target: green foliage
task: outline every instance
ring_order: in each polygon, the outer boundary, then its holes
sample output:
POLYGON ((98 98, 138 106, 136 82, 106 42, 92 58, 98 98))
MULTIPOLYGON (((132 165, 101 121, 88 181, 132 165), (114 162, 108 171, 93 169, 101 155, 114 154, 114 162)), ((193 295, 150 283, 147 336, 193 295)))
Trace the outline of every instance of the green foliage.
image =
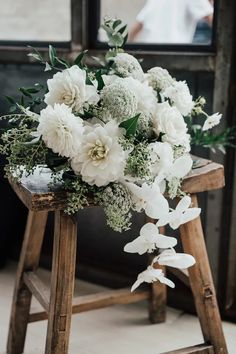
POLYGON ((67 205, 65 211, 67 214, 71 215, 76 213, 85 206, 89 205, 88 196, 89 192, 89 188, 87 184, 82 181, 80 176, 72 175, 65 173, 63 177, 64 182, 63 187, 68 193, 67 194, 67 205))
POLYGON ((80 68, 84 68, 85 65, 84 64, 83 60, 85 56, 88 51, 89 50, 85 50, 83 51, 78 55, 74 61, 74 65, 78 65, 80 68))
POLYGON ((69 63, 65 60, 61 58, 60 59, 57 55, 56 49, 53 46, 49 45, 49 50, 48 54, 49 58, 49 62, 44 59, 44 58, 37 49, 30 46, 27 47, 32 51, 27 55, 30 57, 34 58, 35 60, 40 62, 40 63, 45 65, 45 71, 49 71, 52 70, 52 69, 61 71, 63 69, 68 68, 70 67, 69 63))
POLYGON ((123 25, 121 20, 115 19, 105 19, 104 22, 101 26, 105 31, 107 35, 108 39, 108 45, 111 47, 119 48, 124 46, 128 38, 127 25, 123 25))
POLYGON ((218 149, 224 153, 225 153, 225 149, 226 147, 230 147, 235 148, 236 146, 236 140, 235 142, 236 134, 236 128, 234 127, 229 127, 224 130, 220 133, 214 134, 214 132, 212 131, 202 131, 200 126, 196 125, 192 126, 191 137, 191 144, 194 145, 202 146, 206 148, 210 148, 214 153, 216 149, 218 149))
POLYGON ((138 114, 133 117, 120 123, 119 127, 124 128, 126 131, 126 137, 128 138, 135 135, 137 129, 138 121, 140 114, 138 114))

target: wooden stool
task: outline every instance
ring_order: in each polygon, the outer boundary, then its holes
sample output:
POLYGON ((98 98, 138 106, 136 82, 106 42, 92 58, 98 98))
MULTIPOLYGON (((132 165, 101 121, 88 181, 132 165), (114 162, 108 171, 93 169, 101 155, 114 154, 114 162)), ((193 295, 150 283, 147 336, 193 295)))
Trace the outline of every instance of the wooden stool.
MULTIPOLYGON (((23 353, 27 327, 28 323, 41 320, 48 319, 46 346, 45 354, 64 354, 68 353, 71 318, 72 313, 78 313, 117 304, 126 304, 146 299, 149 300, 149 313, 151 322, 160 322, 164 320, 165 314, 166 288, 159 283, 154 283, 149 290, 141 290, 130 294, 130 289, 113 290, 98 294, 73 298, 76 256, 77 220, 67 215, 62 211, 65 205, 66 193, 61 191, 53 192, 49 191, 46 185, 20 184, 9 180, 16 193, 29 210, 28 218, 17 273, 12 306, 7 348, 7 354, 19 354, 23 353), (55 211, 55 218, 53 256, 50 293, 35 273, 38 266, 47 218, 48 211, 55 211), (30 313, 30 309, 32 293, 46 311, 36 313, 30 313)), ((189 278, 204 339, 204 343, 191 347, 169 352, 170 353, 204 353, 227 354, 227 349, 222 329, 221 321, 204 240, 200 217, 181 226, 181 237, 184 251, 193 255, 197 263, 189 269, 189 278)), ((223 166, 207 160, 199 159, 197 166, 184 181, 183 190, 191 194, 193 205, 197 207, 197 200, 196 193, 224 187, 224 173, 223 166)))

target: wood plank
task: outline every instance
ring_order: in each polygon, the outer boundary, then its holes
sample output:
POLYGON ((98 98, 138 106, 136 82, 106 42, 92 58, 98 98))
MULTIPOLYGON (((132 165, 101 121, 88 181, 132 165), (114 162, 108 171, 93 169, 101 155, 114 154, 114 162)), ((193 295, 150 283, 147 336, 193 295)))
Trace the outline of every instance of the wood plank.
MULTIPOLYGON (((9 179, 10 184, 22 202, 26 205, 29 210, 45 210, 49 211, 56 210, 64 210, 67 198, 67 193, 61 190, 59 185, 54 191, 50 191, 45 181, 44 185, 29 181, 23 183, 17 183, 11 179, 9 179)), ((191 171, 189 175, 184 178, 182 185, 182 190, 188 193, 195 193, 222 188, 224 185, 224 169, 222 165, 214 163, 211 161, 195 157, 193 158, 198 160, 198 165, 191 171)), ((90 207, 95 205, 91 197, 88 203, 90 207)))
MULTIPOLYGON (((200 216, 197 218, 180 226, 180 231, 183 248, 186 253, 193 255, 196 261, 196 264, 188 269, 190 283, 193 294, 198 315, 203 335, 205 341, 213 345, 215 353, 228 354, 226 343, 224 337, 221 320, 218 307, 214 286, 207 254, 200 216)), ((192 195, 192 203, 194 207, 198 206, 197 198, 196 195, 192 195)))
POLYGON ((68 352, 70 331, 72 310, 72 302, 74 290, 75 269, 77 245, 77 220, 67 215, 62 211, 55 211, 54 232, 53 259, 51 276, 50 297, 49 311, 45 354, 67 354, 68 352))
POLYGON ((34 272, 25 272, 23 276, 23 280, 26 285, 31 292, 36 298, 41 305, 45 310, 47 313, 49 310, 49 298, 50 293, 48 288, 34 272))
POLYGON ((214 349, 212 345, 202 344, 198 344, 200 345, 197 345, 180 349, 163 353, 162 354, 199 354, 215 354, 214 349))
MULTIPOLYGON (((137 302, 149 299, 150 295, 150 290, 143 290, 137 291, 133 293, 130 292, 130 288, 124 288, 126 289, 111 290, 100 293, 89 295, 80 296, 73 299, 72 313, 75 314, 102 308, 114 305, 121 304, 128 304, 137 302)), ((44 311, 41 312, 31 313, 29 318, 29 322, 34 322, 44 320, 46 320, 48 317, 47 313, 44 311)))
POLYGON ((171 267, 167 267, 168 271, 172 273, 174 275, 188 287, 190 287, 189 276, 187 269, 186 272, 180 269, 175 268, 171 267))
POLYGON ((37 212, 37 213, 30 211, 28 215, 27 223, 19 262, 17 272, 14 292, 11 313, 10 323, 8 335, 7 350, 7 354, 19 354, 23 353, 28 320, 32 295, 28 288, 26 286, 23 281, 23 274, 25 270, 35 270, 38 266, 41 249, 47 218, 47 212, 37 212))

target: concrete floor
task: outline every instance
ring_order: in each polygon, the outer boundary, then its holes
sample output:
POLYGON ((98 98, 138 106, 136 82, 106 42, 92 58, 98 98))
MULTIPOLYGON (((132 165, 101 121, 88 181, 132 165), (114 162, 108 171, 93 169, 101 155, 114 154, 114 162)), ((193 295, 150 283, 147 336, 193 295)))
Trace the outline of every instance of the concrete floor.
MULTIPOLYGON (((168 307, 168 316, 165 324, 150 325, 147 318, 147 309, 145 301, 140 303, 123 306, 120 305, 80 314, 73 316, 70 346, 69 354, 158 354, 166 351, 196 344, 202 342, 202 338, 197 318, 168 307)), ((8 267, 0 271, 0 354, 4 354, 7 334, 10 309, 16 266, 15 264, 10 264, 8 267)), ((25 350, 25 354, 43 354, 44 348, 46 329, 46 321, 29 324, 25 350)), ((226 323, 223 324, 229 350, 229 354, 236 354, 236 324, 226 323)), ((86 282, 77 280, 75 292, 83 295, 105 290, 104 288, 90 284, 86 282)), ((44 270, 40 270, 40 275, 45 282, 49 282, 50 273, 44 270)), ((36 302, 33 302, 34 309, 39 306, 36 302)))

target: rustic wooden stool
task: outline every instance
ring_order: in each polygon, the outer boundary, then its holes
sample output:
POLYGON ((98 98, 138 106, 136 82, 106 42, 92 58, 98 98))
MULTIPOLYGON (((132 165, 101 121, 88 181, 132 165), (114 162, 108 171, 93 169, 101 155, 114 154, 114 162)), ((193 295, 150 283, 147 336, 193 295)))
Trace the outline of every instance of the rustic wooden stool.
MULTIPOLYGON (((19 354, 23 353, 27 327, 28 323, 41 320, 48 319, 46 346, 45 354, 64 354, 68 353, 69 338, 72 313, 78 313, 117 304, 126 304, 146 299, 149 300, 149 308, 150 320, 155 323, 163 320, 165 314, 166 288, 159 283, 154 283, 149 290, 141 290, 130 294, 130 289, 113 290, 94 295, 83 296, 73 299, 76 257, 77 219, 67 215, 62 211, 65 205, 66 193, 61 191, 53 192, 49 191, 46 185, 18 184, 10 180, 11 185, 16 193, 29 210, 28 218, 17 273, 12 306, 7 348, 7 354, 19 354), (38 266, 48 211, 55 211, 55 218, 53 258, 50 293, 35 272, 38 266), (46 311, 30 314, 30 309, 32 293, 46 311)), ((204 339, 204 343, 191 347, 169 352, 170 353, 183 353, 187 354, 194 353, 227 354, 227 349, 223 333, 214 287, 204 240, 200 217, 181 226, 181 237, 184 251, 193 255, 197 263, 189 269, 189 278, 204 339)), ((191 194, 193 205, 197 207, 197 200, 196 193, 224 187, 224 173, 223 166, 207 160, 199 159, 196 168, 184 179, 183 190, 191 194)))

